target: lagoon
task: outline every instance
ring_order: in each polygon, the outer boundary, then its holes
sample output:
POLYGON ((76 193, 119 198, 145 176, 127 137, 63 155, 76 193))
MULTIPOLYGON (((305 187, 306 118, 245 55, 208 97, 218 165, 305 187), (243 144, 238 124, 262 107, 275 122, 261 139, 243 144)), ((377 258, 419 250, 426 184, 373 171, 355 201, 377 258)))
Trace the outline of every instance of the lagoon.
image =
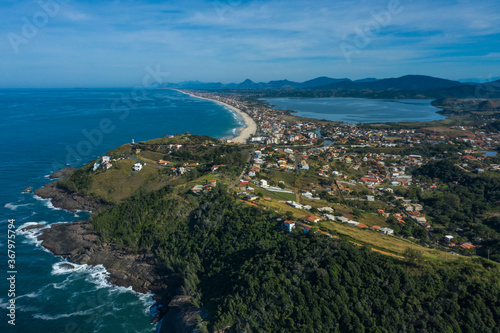
POLYGON ((295 116, 341 122, 355 123, 394 122, 425 122, 445 119, 445 117, 437 113, 439 109, 432 106, 430 100, 406 99, 395 100, 387 99, 340 98, 297 98, 267 98, 263 99, 271 104, 275 109, 279 109, 296 111, 295 116))

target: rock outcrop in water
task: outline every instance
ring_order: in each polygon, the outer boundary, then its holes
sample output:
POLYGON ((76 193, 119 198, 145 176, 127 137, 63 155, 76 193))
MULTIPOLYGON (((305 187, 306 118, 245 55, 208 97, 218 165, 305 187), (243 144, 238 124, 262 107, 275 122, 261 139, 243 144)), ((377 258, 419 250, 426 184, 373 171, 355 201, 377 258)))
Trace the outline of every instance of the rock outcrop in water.
POLYGON ((157 264, 151 254, 132 254, 121 250, 109 244, 99 244, 99 236, 92 231, 90 224, 86 221, 79 222, 54 224, 49 228, 42 230, 43 234, 38 237, 43 246, 55 254, 67 258, 72 262, 78 264, 98 265, 102 264, 110 274, 109 278, 112 283, 119 286, 132 286, 133 290, 144 293, 149 291, 162 296, 174 291, 179 287, 179 279, 170 275, 166 269, 157 264))
MULTIPOLYGON (((178 295, 182 279, 178 276, 170 273, 166 267, 155 260, 152 254, 135 254, 124 251, 109 244, 100 244, 98 235, 94 233, 88 221, 80 221, 72 223, 53 224, 50 228, 43 229, 38 239, 42 241, 42 245, 56 255, 61 256, 76 264, 103 265, 109 273, 109 281, 115 285, 126 287, 131 286, 133 290, 142 293, 151 292, 155 294, 156 305, 160 305, 160 311, 153 322, 157 322, 163 319, 159 332, 195 332, 197 325, 197 312, 190 303, 190 297, 178 295)), ((44 227, 42 224, 37 227, 44 227)))

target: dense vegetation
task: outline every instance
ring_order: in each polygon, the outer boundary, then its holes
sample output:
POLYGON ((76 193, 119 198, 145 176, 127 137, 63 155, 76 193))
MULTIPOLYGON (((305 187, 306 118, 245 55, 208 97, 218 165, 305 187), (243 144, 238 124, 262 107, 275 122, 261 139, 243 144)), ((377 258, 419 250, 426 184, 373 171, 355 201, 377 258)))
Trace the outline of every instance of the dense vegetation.
POLYGON ((72 193, 79 192, 86 194, 91 185, 92 181, 92 177, 90 167, 90 163, 83 167, 76 170, 69 178, 60 180, 57 182, 57 186, 66 190, 72 193))
POLYGON ((469 173, 456 166, 452 160, 446 159, 441 161, 431 162, 415 170, 413 174, 425 183, 431 183, 436 179, 444 184, 439 187, 439 191, 429 191, 423 192, 416 186, 409 189, 404 193, 406 197, 422 202, 435 224, 446 226, 448 230, 454 231, 459 230, 464 237, 482 245, 478 250, 478 254, 487 256, 487 251, 490 250, 490 258, 496 261, 500 261, 500 235, 498 231, 498 217, 489 217, 487 212, 496 212, 500 206, 500 178, 469 173))
POLYGON ((212 331, 228 328, 233 332, 385 332, 392 331, 425 332, 499 332, 500 314, 500 289, 497 266, 483 260, 482 265, 459 262, 452 267, 442 266, 411 260, 396 262, 391 258, 373 253, 366 248, 357 248, 345 242, 310 233, 295 232, 288 234, 279 230, 275 213, 261 210, 237 201, 220 188, 198 198, 182 196, 172 188, 166 187, 160 191, 138 195, 94 217, 91 222, 104 241, 112 241, 134 251, 151 251, 174 272, 183 276, 183 292, 193 296, 193 304, 209 311, 202 329, 212 331))

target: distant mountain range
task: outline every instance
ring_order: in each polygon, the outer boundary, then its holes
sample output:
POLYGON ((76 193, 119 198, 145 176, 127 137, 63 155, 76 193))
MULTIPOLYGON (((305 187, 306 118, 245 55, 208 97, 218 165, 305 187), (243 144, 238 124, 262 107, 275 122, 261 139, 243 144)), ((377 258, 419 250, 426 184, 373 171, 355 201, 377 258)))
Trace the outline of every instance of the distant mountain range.
POLYGON ((238 84, 234 83, 224 84, 220 82, 208 83, 197 81, 189 81, 177 83, 167 83, 160 85, 165 88, 195 89, 204 90, 272 90, 274 94, 282 96, 289 95, 320 96, 326 94, 341 96, 384 98, 445 98, 449 97, 458 98, 500 98, 500 80, 484 83, 462 82, 421 75, 407 75, 402 77, 381 79, 369 78, 354 81, 347 78, 330 78, 325 76, 302 82, 297 82, 286 80, 280 80, 257 83, 249 79, 238 84))

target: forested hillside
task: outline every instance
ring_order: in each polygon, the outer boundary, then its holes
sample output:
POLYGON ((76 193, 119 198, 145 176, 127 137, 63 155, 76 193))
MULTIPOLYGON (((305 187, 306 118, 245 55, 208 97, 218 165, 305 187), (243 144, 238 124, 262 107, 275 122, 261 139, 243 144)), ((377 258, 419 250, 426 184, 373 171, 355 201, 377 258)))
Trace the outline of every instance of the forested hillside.
POLYGON ((92 224, 103 240, 122 245, 132 251, 151 251, 175 273, 184 277, 183 293, 193 296, 192 303, 208 314, 200 326, 204 331, 257 332, 498 332, 500 320, 500 280, 498 266, 480 258, 476 264, 457 261, 452 264, 424 262, 408 258, 401 261, 374 253, 365 247, 360 248, 343 241, 329 238, 321 234, 295 232, 291 234, 280 231, 276 213, 262 210, 238 201, 219 188, 199 197, 187 196, 167 187, 159 191, 135 196, 92 219, 92 224))

